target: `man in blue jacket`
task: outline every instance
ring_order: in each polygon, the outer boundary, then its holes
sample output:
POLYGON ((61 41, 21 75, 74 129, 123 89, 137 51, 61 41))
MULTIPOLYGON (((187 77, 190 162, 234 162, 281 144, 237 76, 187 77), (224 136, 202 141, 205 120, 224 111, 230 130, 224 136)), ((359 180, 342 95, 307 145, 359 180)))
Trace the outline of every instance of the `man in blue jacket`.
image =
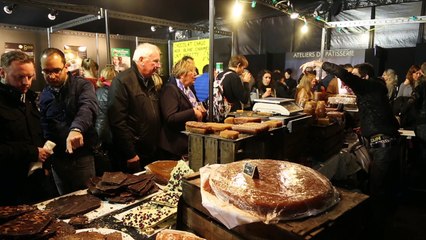
POLYGON ((85 181, 95 175, 95 171, 93 151, 93 147, 97 141, 97 137, 94 125, 98 108, 94 87, 92 83, 82 78, 71 75, 67 69, 64 53, 58 49, 54 48, 48 48, 42 52, 40 61, 43 75, 47 83, 40 96, 40 108, 43 133, 45 138, 56 143, 55 153, 52 156, 52 170, 55 182, 60 195, 85 188, 85 181))

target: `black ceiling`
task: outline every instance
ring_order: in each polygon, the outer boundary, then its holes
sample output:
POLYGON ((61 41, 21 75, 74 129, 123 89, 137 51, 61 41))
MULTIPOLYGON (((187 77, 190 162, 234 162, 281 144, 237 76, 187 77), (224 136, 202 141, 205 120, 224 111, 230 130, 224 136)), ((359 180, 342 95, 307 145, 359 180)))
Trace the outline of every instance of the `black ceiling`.
MULTIPOLYGON (((7 14, 0 9, 0 23, 7 24, 46 28, 87 15, 91 11, 95 11, 100 8, 106 9, 118 12, 134 14, 188 24, 199 24, 203 21, 206 22, 209 17, 209 0, 93 0, 89 1, 85 0, 74 0, 70 1, 62 0, 51 1, 41 0, 3 0, 1 7, 12 4, 16 4, 12 14, 7 14), (52 21, 47 18, 47 14, 49 13, 52 6, 57 6, 60 10, 56 20, 52 21)), ((161 27, 155 32, 150 31, 151 24, 114 18, 109 18, 109 29, 111 34, 117 34, 152 38, 167 39, 169 36, 167 32, 167 26, 161 27)), ((286 14, 281 10, 289 7, 288 0, 283 1, 259 0, 254 8, 250 7, 253 0, 238 0, 244 3, 246 19, 253 19, 286 14), (275 10, 273 2, 279 4, 275 10)), ((332 6, 342 8, 342 4, 346 7, 353 3, 372 2, 381 2, 379 1, 330 0, 325 1, 303 0, 290 0, 294 9, 305 14, 310 14, 321 5, 328 8, 329 11, 332 6)), ((215 0, 216 18, 226 21, 235 0, 215 0)), ((105 20, 101 19, 92 22, 83 24, 69 29, 80 31, 103 33, 105 32, 105 20)), ((205 23, 204 27, 208 27, 205 23)))
MULTIPOLYGON (((0 1, 4 4, 1 7, 12 4, 16 4, 12 14, 7 14, 3 11, 0 11, 0 23, 36 27, 40 27, 47 28, 88 14, 66 11, 59 11, 56 20, 52 21, 47 18, 47 15, 50 11, 44 3, 48 5, 69 6, 73 7, 77 6, 82 9, 93 9, 93 7, 102 8, 115 11, 151 17, 188 24, 193 24, 208 20, 209 16, 209 0, 105 0, 75 0, 71 1, 61 0, 52 1, 38 0, 14 0, 9 1, 0 1)), ((150 28, 152 24, 109 18, 109 25, 110 33, 115 34, 159 38, 166 38, 166 27, 159 28, 155 33, 151 32, 150 28)), ((245 14, 245 19, 252 19, 285 14, 267 5, 267 1, 258 1, 254 8, 251 7, 251 1, 244 0, 245 14)), ((235 1, 233 0, 215 0, 216 18, 226 20, 235 1)), ((105 21, 102 19, 70 28, 72 30, 103 33, 105 32, 105 21)), ((300 0, 294 1, 294 7, 299 8, 319 1, 300 0)))

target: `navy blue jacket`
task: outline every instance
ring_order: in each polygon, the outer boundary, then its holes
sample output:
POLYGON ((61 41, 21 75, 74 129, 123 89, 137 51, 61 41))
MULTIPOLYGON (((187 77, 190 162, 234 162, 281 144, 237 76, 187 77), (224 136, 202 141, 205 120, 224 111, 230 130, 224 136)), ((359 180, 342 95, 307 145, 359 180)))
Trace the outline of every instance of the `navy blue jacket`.
POLYGON ((48 85, 43 90, 40 97, 40 108, 43 133, 45 138, 56 143, 54 156, 61 157, 65 155, 66 145, 66 139, 71 129, 77 128, 82 131, 84 139, 84 145, 74 151, 75 156, 82 156, 92 154, 92 149, 97 141, 97 136, 95 128, 96 115, 98 111, 98 105, 94 88, 92 83, 80 77, 72 76, 69 72, 68 78, 62 87, 57 92, 48 85))

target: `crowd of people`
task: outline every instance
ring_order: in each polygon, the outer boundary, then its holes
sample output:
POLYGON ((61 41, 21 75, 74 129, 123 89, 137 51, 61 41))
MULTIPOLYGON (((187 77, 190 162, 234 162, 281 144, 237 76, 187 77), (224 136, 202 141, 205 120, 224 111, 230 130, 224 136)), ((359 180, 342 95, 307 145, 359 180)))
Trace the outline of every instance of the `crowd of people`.
MULTIPOLYGON (((108 65, 98 73, 99 67, 92 59, 83 59, 81 74, 72 74, 68 71, 64 52, 55 48, 45 48, 40 57, 41 70, 46 84, 37 101, 37 95, 30 88, 35 76, 35 62, 24 53, 17 51, 5 53, 1 56, 0 111, 0 131, 4 133, 0 143, 0 183, 4 193, 0 195, 0 205, 26 203, 40 199, 31 195, 34 191, 26 191, 30 185, 28 174, 33 162, 42 162, 42 174, 55 183, 55 188, 60 195, 84 188, 86 180, 107 171, 138 172, 146 165, 159 159, 182 159, 188 152, 188 137, 183 133, 186 121, 207 121, 206 103, 208 96, 208 86, 194 86, 198 76, 193 58, 187 56, 181 59, 174 65, 170 80, 164 84, 159 75, 161 52, 157 46, 145 42, 136 48, 131 66, 122 72, 117 72, 113 65, 108 65), (44 147, 47 140, 57 144, 53 150, 44 147), (200 96, 195 89, 202 89, 200 96)), ((345 85, 348 93, 356 94, 360 120, 360 133, 369 149, 373 160, 369 170, 369 193, 375 201, 380 202, 389 195, 393 185, 392 177, 397 167, 399 152, 399 128, 404 122, 398 121, 395 115, 406 116, 409 111, 413 113, 412 126, 416 133, 421 159, 426 159, 426 81, 422 81, 424 73, 419 66, 413 65, 408 71, 406 78, 398 88, 395 71, 387 69, 380 78, 375 77, 373 67, 366 63, 352 67, 325 62, 315 61, 302 65, 303 72, 298 82, 292 78, 292 71, 286 68, 285 72, 264 70, 260 71, 255 79, 247 70, 249 63, 243 55, 235 55, 230 58, 228 69, 215 75, 216 83, 220 84, 221 93, 229 105, 229 111, 245 110, 254 98, 282 97, 294 99, 302 107, 306 102, 316 98, 316 91, 329 96, 338 93, 339 84, 345 85), (407 98, 397 115, 394 109, 397 98, 407 98), (325 78, 318 80, 316 72, 321 69, 327 73, 325 78)), ((206 78, 207 66, 200 77, 206 78)))

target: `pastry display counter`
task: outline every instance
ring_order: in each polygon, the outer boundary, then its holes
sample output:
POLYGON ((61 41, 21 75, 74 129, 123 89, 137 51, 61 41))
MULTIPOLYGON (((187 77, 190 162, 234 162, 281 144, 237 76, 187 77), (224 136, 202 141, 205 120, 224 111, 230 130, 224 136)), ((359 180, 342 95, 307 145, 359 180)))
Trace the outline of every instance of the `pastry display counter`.
MULTIPOLYGON (((229 139, 223 138, 216 134, 200 134, 187 132, 188 136, 188 155, 190 167, 195 171, 208 164, 222 163, 228 163, 247 158, 255 159, 256 158, 287 159, 291 161, 297 161, 300 156, 304 153, 308 140, 309 128, 312 118, 301 113, 301 115, 289 117, 284 117, 283 121, 284 125, 281 127, 270 129, 269 131, 260 133, 255 135, 242 134, 236 139, 229 139)), ((237 116, 242 116, 239 112, 237 116)))
POLYGON ((183 197, 180 202, 178 207, 177 228, 183 230, 189 230, 194 232, 198 235, 207 239, 316 239, 357 239, 357 235, 361 240, 362 229, 356 229, 356 227, 363 226, 368 197, 367 195, 340 189, 341 201, 332 208, 322 214, 312 217, 296 220, 286 221, 282 221, 276 224, 266 224, 259 222, 242 225, 236 227, 232 229, 228 229, 213 217, 209 213, 201 204, 200 181, 199 175, 195 174, 183 180, 183 197))

